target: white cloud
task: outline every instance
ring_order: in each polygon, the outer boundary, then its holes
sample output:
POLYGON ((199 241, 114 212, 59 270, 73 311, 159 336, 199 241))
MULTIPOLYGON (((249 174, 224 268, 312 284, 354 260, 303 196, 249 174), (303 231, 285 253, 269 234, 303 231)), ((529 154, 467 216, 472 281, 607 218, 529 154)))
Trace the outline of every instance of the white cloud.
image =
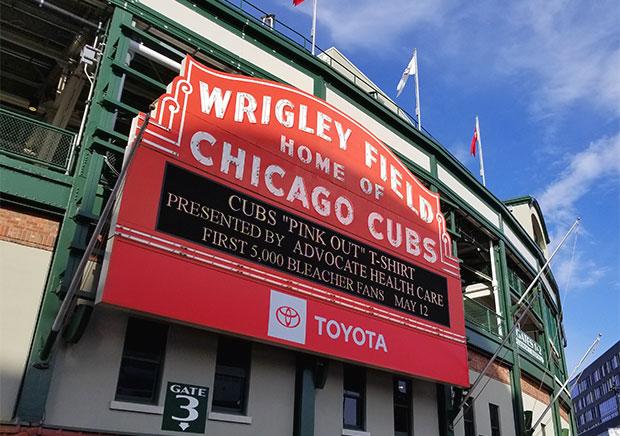
POLYGON ((443 77, 457 77, 461 84, 477 81, 477 86, 486 86, 488 80, 503 77, 514 79, 513 85, 526 91, 532 108, 538 119, 542 119, 584 103, 617 117, 620 113, 620 45, 618 34, 618 6, 614 0, 603 0, 586 4, 567 0, 527 0, 498 3, 494 1, 470 2, 459 2, 455 0, 342 0, 337 2, 321 1, 319 9, 319 26, 328 31, 334 44, 346 52, 363 49, 364 53, 376 59, 397 51, 401 53, 404 47, 423 47, 422 57, 427 62, 445 65, 443 77))
POLYGON ((469 149, 469 145, 462 141, 458 141, 453 144, 448 146, 448 149, 452 155, 464 165, 467 166, 470 162, 472 158, 471 157, 469 149))
POLYGON ((572 251, 567 247, 563 253, 557 256, 561 256, 558 260, 554 262, 553 268, 554 276, 561 292, 563 304, 567 294, 573 292, 592 287, 600 281, 610 271, 610 267, 606 265, 600 265, 590 258, 581 250, 572 251), (587 270, 587 274, 582 273, 587 270))
POLYGON ((617 4, 603 1, 590 3, 585 8, 581 3, 562 0, 530 0, 515 3, 510 15, 511 39, 502 50, 502 69, 511 74, 533 74, 541 81, 534 88, 535 101, 533 106, 541 117, 547 115, 546 111, 555 111, 585 101, 616 116, 620 115, 620 49, 618 34, 618 13, 617 4))
POLYGON ((602 138, 592 143, 584 150, 574 155, 568 159, 565 170, 537 197, 548 221, 559 224, 569 222, 576 214, 576 203, 591 191, 594 185, 598 182, 608 180, 609 178, 616 179, 620 176, 620 132, 614 136, 602 138))
MULTIPOLYGON (((585 197, 601 190, 601 185, 609 182, 617 184, 620 177, 620 131, 615 136, 602 138, 592 143, 584 150, 565 159, 565 168, 537 197, 550 229, 552 244, 549 249, 553 251, 576 217, 580 202, 587 202, 585 197)), ((612 269, 596 256, 592 256, 592 236, 582 223, 558 254, 553 265, 554 275, 564 298, 567 293, 592 287, 601 281, 612 269), (589 252, 584 246, 589 246, 589 252)))
POLYGON ((374 50, 378 49, 383 50, 387 49, 396 41, 401 40, 403 35, 408 33, 417 26, 433 24, 437 25, 442 23, 444 18, 451 10, 450 4, 455 2, 446 0, 393 0, 377 2, 376 0, 341 0, 336 2, 328 1, 321 2, 318 11, 318 18, 320 25, 328 29, 335 44, 340 48, 374 50))

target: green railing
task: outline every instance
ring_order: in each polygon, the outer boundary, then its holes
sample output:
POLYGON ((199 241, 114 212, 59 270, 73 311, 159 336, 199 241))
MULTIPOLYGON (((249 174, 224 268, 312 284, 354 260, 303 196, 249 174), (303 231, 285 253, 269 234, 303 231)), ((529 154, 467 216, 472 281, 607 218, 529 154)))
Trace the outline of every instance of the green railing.
POLYGON ((504 318, 496 313, 496 312, 466 296, 463 296, 464 302, 465 320, 500 338, 503 334, 504 328, 504 318))
POLYGON ((74 133, 4 109, 0 107, 0 151, 37 164, 41 164, 47 167, 67 171, 75 137, 74 133))
POLYGON ((517 294, 521 295, 525 290, 527 286, 523 280, 521 280, 517 273, 514 270, 510 269, 508 271, 508 277, 509 285, 517 294))

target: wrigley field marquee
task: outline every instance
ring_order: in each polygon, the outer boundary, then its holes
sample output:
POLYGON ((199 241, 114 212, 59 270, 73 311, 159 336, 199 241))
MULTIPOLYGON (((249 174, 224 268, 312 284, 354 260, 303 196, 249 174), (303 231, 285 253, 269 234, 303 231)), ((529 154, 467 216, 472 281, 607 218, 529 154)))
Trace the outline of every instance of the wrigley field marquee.
MULTIPOLYGON (((453 257, 438 194, 428 191, 376 137, 357 122, 316 97, 286 85, 213 71, 187 56, 179 74, 160 98, 129 168, 121 203, 111 230, 112 244, 105 262, 99 293, 100 302, 168 319, 350 361, 463 386, 468 385, 464 321, 458 261, 453 257)), ((137 133, 146 116, 142 113, 134 120, 133 135, 137 133)))

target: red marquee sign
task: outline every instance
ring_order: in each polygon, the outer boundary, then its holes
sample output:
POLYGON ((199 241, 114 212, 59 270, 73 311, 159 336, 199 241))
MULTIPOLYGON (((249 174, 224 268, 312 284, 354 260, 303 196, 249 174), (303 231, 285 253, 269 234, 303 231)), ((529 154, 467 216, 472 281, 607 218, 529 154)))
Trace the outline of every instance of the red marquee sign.
MULTIPOLYGON (((214 71, 187 56, 181 70, 157 104, 129 170, 120 205, 111 232, 111 249, 104 264, 99 300, 107 304, 270 343, 461 386, 468 384, 464 320, 458 260, 451 255, 451 243, 440 208, 439 195, 426 189, 378 138, 350 117, 316 97, 287 85, 214 71)), ((134 136, 145 118, 141 113, 132 127, 134 136)))

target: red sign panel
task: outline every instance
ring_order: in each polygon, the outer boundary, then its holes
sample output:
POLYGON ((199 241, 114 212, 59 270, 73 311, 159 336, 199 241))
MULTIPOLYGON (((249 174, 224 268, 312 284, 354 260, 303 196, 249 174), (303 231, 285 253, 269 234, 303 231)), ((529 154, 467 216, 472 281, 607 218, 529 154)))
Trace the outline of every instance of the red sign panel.
MULTIPOLYGON (((112 232, 111 250, 106 260, 99 300, 108 304, 258 340, 385 369, 463 386, 468 384, 464 322, 458 261, 451 254, 451 243, 440 208, 438 195, 426 189, 378 138, 353 119, 323 101, 290 86, 211 70, 187 57, 180 73, 160 99, 132 161, 112 232)), ((134 121, 134 136, 144 119, 143 114, 134 121)))

